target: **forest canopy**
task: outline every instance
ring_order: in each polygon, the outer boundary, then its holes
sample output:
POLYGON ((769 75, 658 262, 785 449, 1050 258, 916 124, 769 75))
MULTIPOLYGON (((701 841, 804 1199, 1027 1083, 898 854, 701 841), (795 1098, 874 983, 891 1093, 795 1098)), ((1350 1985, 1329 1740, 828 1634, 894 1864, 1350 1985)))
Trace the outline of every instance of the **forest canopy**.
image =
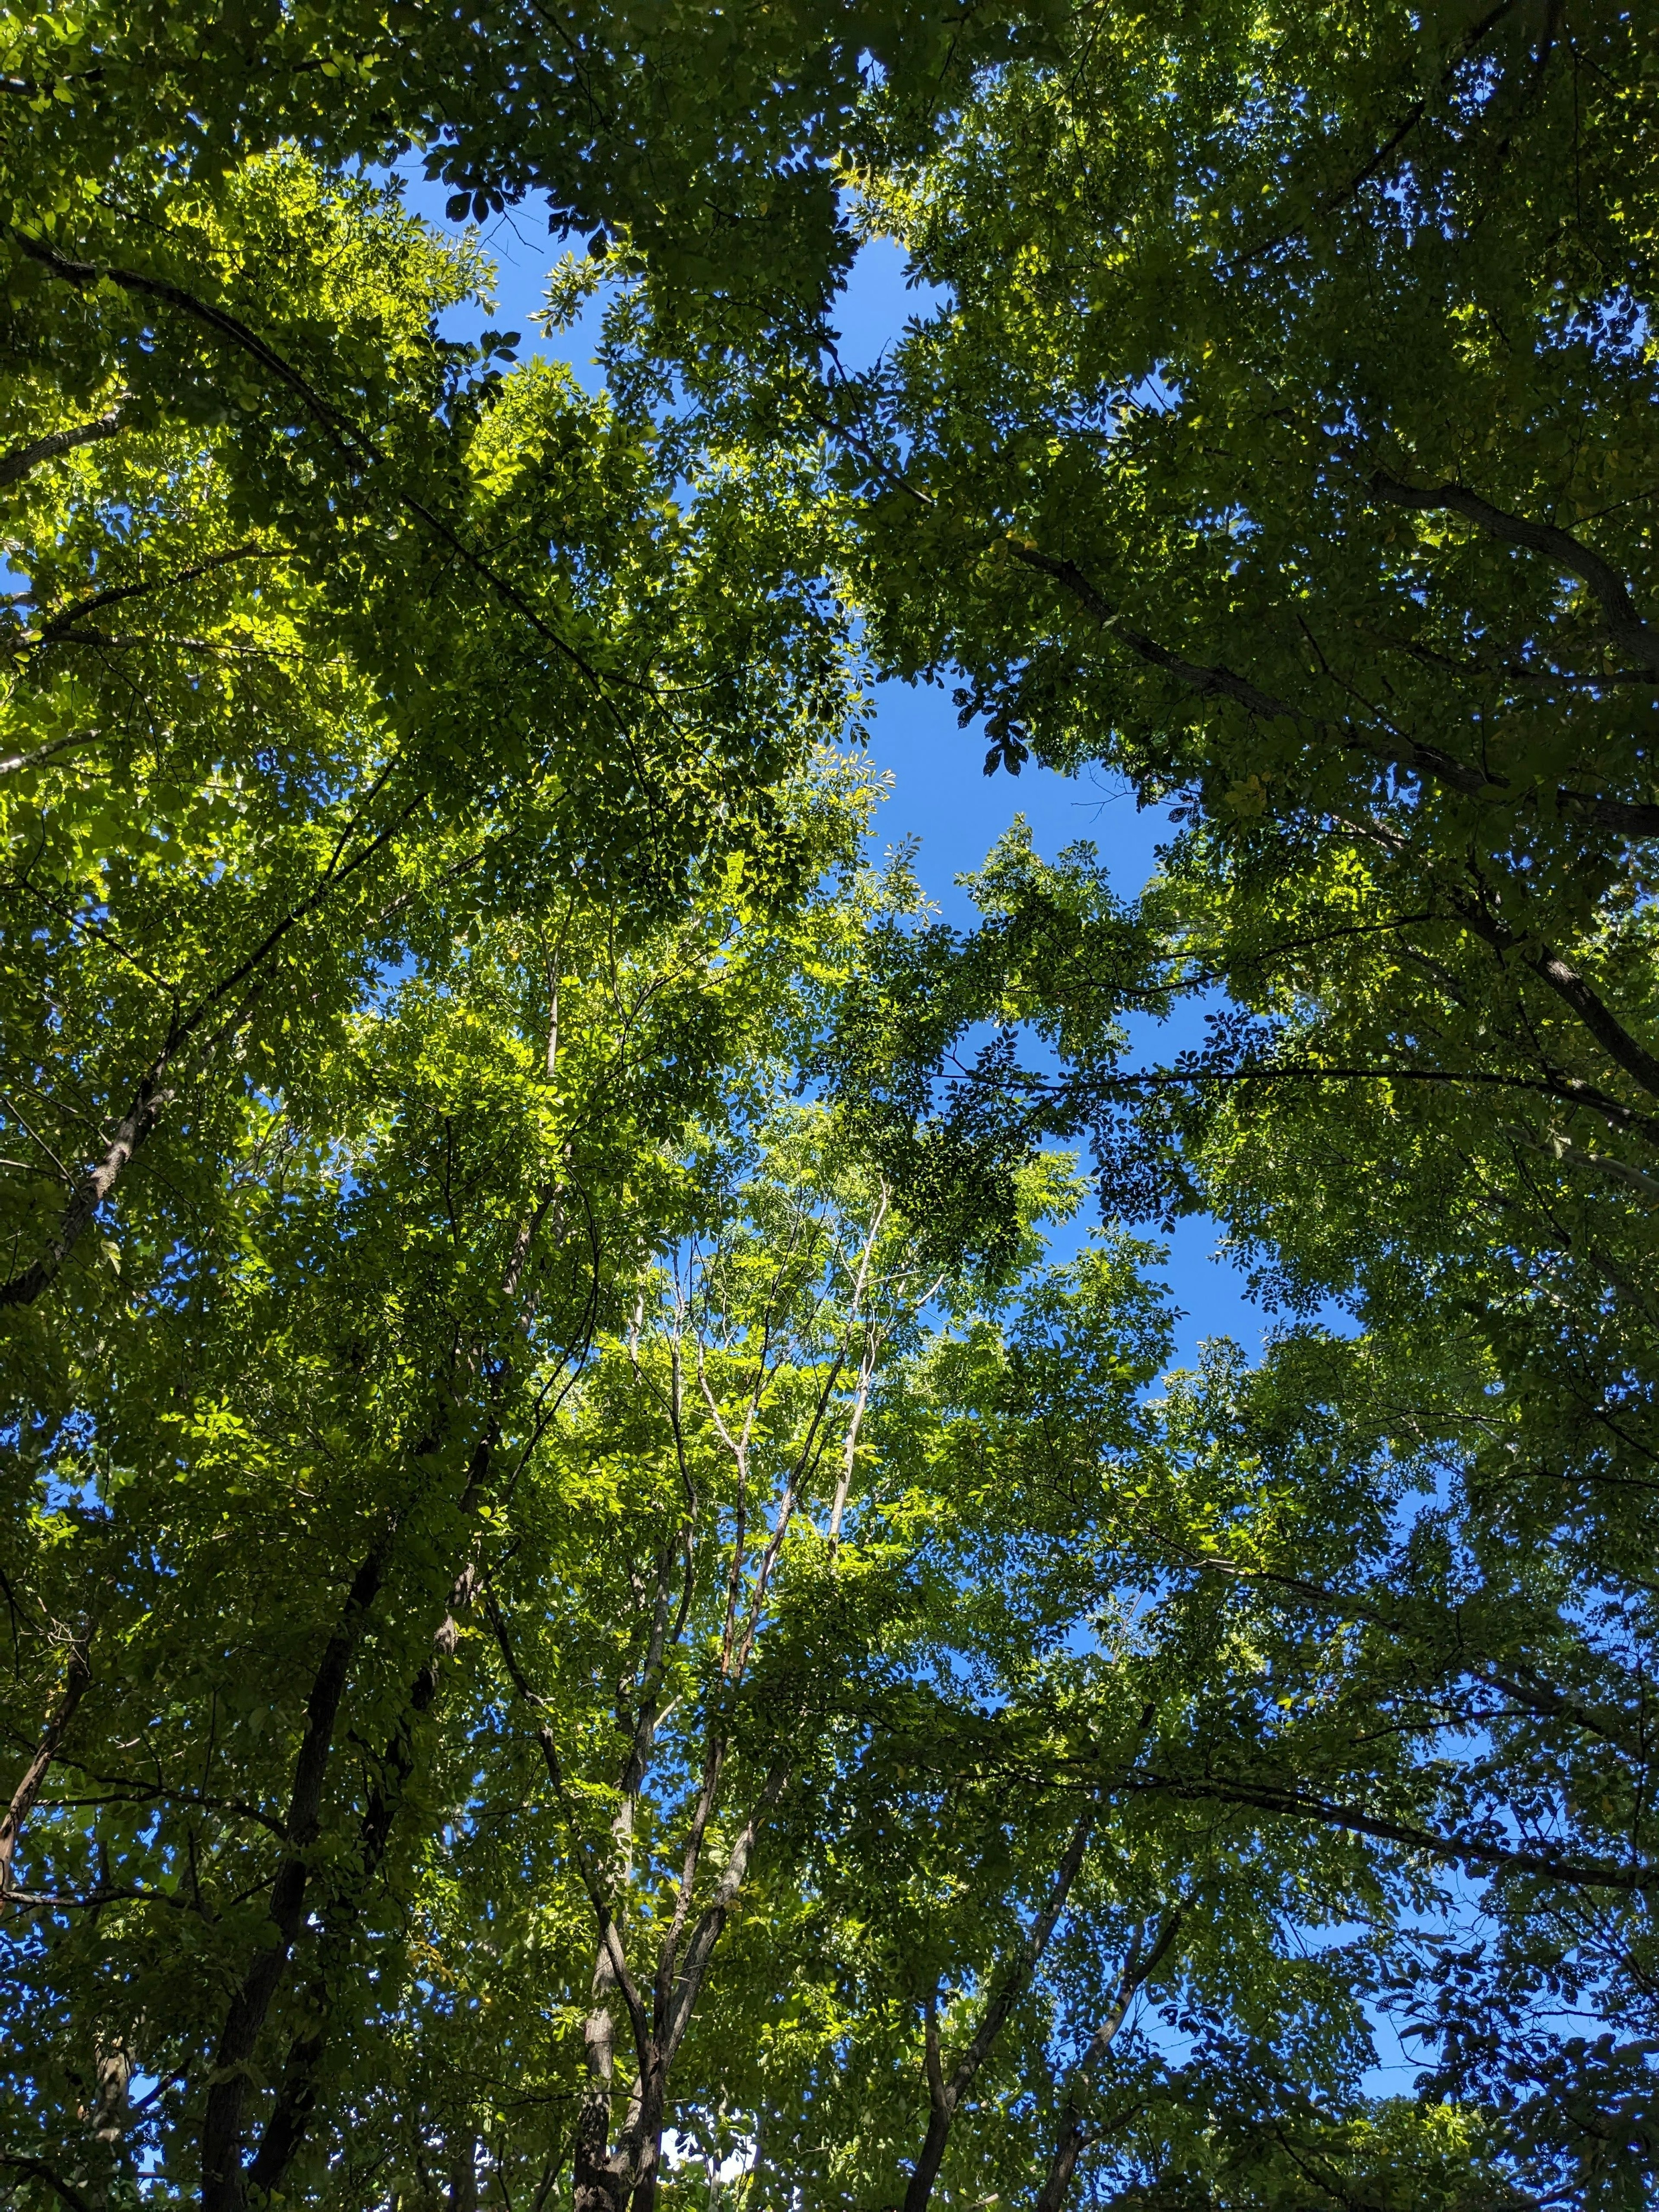
POLYGON ((66 0, 0 14, 0 2204, 20 2212, 1635 2212, 1659 2185, 1656 1620, 1659 801, 1658 19, 1598 0, 1389 5, 852 4, 66 0), (879 682, 943 684, 1009 818, 949 927, 911 850, 883 851, 879 682), (1030 766, 1115 777, 1164 832, 1144 887, 1088 842, 1040 853, 1012 781, 1030 766), (1180 1364, 1161 1240, 1197 1216, 1249 1272, 1268 1327, 1180 1364), (915 308, 870 368, 847 367, 836 324, 850 270, 872 240, 904 257, 915 308), (504 211, 550 229, 540 336, 501 327, 486 232, 504 211), (603 321, 597 391, 554 356, 584 307, 603 321))

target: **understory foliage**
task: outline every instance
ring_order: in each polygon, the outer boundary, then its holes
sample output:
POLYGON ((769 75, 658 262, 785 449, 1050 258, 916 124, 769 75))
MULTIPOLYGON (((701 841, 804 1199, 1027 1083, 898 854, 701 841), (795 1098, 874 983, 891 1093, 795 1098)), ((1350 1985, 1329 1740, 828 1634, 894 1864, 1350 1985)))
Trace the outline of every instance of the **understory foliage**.
POLYGON ((925 2212, 928 2205, 1169 2212, 1634 2212, 1659 2174, 1652 1674, 1659 1054, 1654 1003, 1655 23, 1598 0, 1426 7, 798 6, 65 4, 0 15, 0 2200, 25 2212, 313 2205, 322 2212, 925 2212), (970 882, 975 926, 943 927, 904 855, 871 865, 882 786, 864 750, 872 675, 951 686, 969 770, 1103 772, 1172 819, 1155 875, 1133 899, 1089 846, 1044 860, 1018 819, 970 882), (578 246, 550 279, 548 330, 605 294, 603 394, 498 327, 479 224, 537 196, 578 246), (1158 1231, 1210 1216, 1274 1316, 1260 1355, 1215 1340, 1179 1368, 1158 1231), (831 325, 860 240, 880 234, 927 289, 874 368, 844 372, 831 325), (409 212, 391 164, 447 187, 448 232, 409 212))

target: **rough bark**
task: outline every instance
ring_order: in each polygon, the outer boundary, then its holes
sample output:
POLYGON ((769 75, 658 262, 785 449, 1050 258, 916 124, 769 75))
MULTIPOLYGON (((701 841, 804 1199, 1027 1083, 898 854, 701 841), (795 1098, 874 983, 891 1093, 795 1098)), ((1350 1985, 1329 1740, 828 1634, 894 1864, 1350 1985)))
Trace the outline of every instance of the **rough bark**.
POLYGON ((116 435, 124 424, 120 401, 101 416, 88 422, 48 434, 0 454, 0 489, 18 483, 48 461, 84 446, 116 435))

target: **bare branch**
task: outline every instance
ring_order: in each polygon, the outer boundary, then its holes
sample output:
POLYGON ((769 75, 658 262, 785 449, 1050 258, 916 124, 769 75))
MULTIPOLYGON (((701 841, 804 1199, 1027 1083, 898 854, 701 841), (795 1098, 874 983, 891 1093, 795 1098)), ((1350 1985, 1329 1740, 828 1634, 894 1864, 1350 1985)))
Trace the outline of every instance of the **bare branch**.
POLYGON ((678 1977, 664 2045, 665 2070, 684 2036, 707 1971, 708 1961, 743 1883, 761 1826, 787 1785, 793 1768, 781 1763, 769 1771, 755 1804, 732 1848, 715 1887, 714 1899, 701 1917, 687 1949, 684 1966, 678 1977))

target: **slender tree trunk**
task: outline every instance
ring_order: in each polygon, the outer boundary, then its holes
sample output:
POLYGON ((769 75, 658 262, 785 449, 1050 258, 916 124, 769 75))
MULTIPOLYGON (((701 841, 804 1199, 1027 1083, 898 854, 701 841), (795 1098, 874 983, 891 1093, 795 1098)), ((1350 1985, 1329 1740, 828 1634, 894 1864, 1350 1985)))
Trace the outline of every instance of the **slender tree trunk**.
POLYGON ((903 2212, 921 2212, 927 2205, 943 2160, 955 2118, 955 2105, 939 2100, 931 2108, 928 2127, 903 2198, 903 2212))
POLYGON ((1060 2212, 1079 2157, 1091 2142, 1090 2134, 1079 2117, 1072 2112, 1061 2136, 1037 2198, 1033 2212, 1060 2212))
POLYGON ((256 1956, 234 1992, 221 2032, 205 2106, 202 2134, 203 2212, 240 2212, 246 2194, 242 2158, 244 2104, 255 2046, 304 1923, 309 1851, 320 1830, 323 1790, 336 1724, 354 1661, 389 1564, 392 1534, 388 1528, 359 1568, 341 1618, 319 1664, 307 1702, 307 1725, 295 1765, 285 1831, 288 1846, 273 1885, 270 1911, 273 1937, 256 1956))
POLYGON ((1085 2120, 1079 2103, 1085 2076, 1105 2056, 1121 2027, 1134 1996, 1166 1956, 1178 1936, 1184 1916, 1182 1908, 1169 1912, 1150 1948, 1144 1948, 1145 1926, 1132 1942, 1112 2003, 1072 2075, 1063 2107, 1061 2132, 1033 2212, 1061 2212, 1079 2156, 1098 2138, 1085 2120))
MULTIPOLYGON (((290 2045, 274 2106, 265 2123, 247 2178, 255 2187, 268 2193, 278 2191, 305 2136, 316 2101, 316 2075, 331 2033, 336 1985, 369 1886, 386 1856, 399 1801, 416 1765, 416 1725, 435 1703, 441 1662, 456 1650, 459 1633, 454 1616, 472 1602, 477 1578, 471 1561, 451 1588, 446 1615, 434 1636, 432 1650, 410 1686, 405 1709, 382 1756, 380 1777, 371 1790, 360 1826, 357 1866, 347 1892, 337 1891, 322 1910, 323 1942, 307 2011, 316 2024, 290 2045)), ((461 1509, 472 1516, 493 1460, 494 1431, 482 1439, 472 1458, 461 1509)))
POLYGON ((90 1680, 88 1654, 92 1631, 71 1644, 63 1687, 48 1717, 35 1750, 0 1822, 0 1902, 14 1884, 13 1869, 16 1848, 42 1784, 90 1680))
POLYGON ((124 2163, 123 2152, 131 2117, 128 2096, 132 2060, 124 2040, 118 2036, 112 2039, 100 2039, 94 2057, 95 2101, 92 2116, 94 2148, 85 2192, 94 2209, 111 2204, 124 2163))
POLYGON ((928 1998, 925 2026, 925 2063, 931 2103, 928 2127, 904 2196, 902 2212, 925 2212, 939 2172, 956 2114, 1006 2021, 1026 1988, 1054 1930, 1085 1856, 1097 1816, 1097 1808, 1091 1803, 1079 1818, 1045 1904, 1014 1961, 1000 1978, 969 2047, 946 2079, 940 2056, 935 1996, 928 1998))
POLYGON ((448 2212, 477 2212, 478 2197, 476 2140, 469 2131, 464 2137, 452 2161, 448 2190, 448 2212))
MULTIPOLYGON (((477 1590, 477 1534, 469 1539, 468 1554, 449 1590, 445 1616, 434 1633, 430 1650, 410 1686, 405 1706, 389 1741, 360 1824, 358 1859, 353 1880, 337 1888, 321 1909, 323 1938, 308 2009, 314 2024, 289 2045, 276 2098, 247 2172, 247 2180, 264 2193, 276 2192, 305 2139, 316 2104, 318 2071, 331 2034, 336 1990, 369 1885, 386 1856, 400 1801, 416 1763, 416 1725, 435 1703, 442 1660, 453 1655, 459 1640, 456 1616, 472 1604, 477 1590)), ((464 1524, 473 1525, 492 1473, 499 1433, 493 1416, 472 1453, 459 1509, 464 1524)), ((503 1280, 503 1296, 510 1300, 517 1294, 537 1231, 556 1197, 550 1185, 538 1192, 535 1206, 518 1231, 503 1280)), ((428 1438, 416 1455, 434 1448, 428 1438)))
POLYGON ((175 1093, 164 1081, 171 1057, 170 1051, 161 1055, 141 1083, 131 1105, 99 1160, 83 1173, 42 1256, 0 1287, 0 1307, 32 1304, 49 1288, 125 1170, 154 1130, 175 1093))

